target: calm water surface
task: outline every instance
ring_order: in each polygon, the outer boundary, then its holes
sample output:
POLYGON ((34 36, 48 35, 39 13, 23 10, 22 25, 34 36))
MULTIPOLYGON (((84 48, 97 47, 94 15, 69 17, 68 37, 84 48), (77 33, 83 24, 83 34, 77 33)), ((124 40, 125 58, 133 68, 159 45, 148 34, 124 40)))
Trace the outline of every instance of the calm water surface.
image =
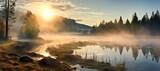
POLYGON ((116 66, 118 64, 125 64, 125 66, 127 69, 127 71, 160 71, 160 64, 159 60, 160 54, 160 47, 158 46, 154 46, 150 45, 138 47, 139 46, 135 47, 136 46, 132 47, 118 46, 111 46, 103 45, 105 46, 99 45, 88 45, 84 47, 79 47, 82 49, 78 49, 74 50, 74 55, 79 55, 83 57, 81 58, 88 59, 93 59, 100 62, 108 62, 112 64, 110 65, 116 66))

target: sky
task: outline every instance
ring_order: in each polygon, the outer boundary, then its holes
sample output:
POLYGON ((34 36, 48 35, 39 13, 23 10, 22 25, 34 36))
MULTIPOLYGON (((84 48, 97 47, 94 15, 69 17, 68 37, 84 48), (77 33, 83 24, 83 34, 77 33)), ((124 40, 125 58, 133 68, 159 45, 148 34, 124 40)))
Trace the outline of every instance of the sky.
POLYGON ((73 3, 74 4, 80 7, 85 7, 89 9, 85 10, 81 10, 81 11, 86 12, 103 13, 102 14, 88 15, 83 15, 82 18, 87 18, 82 21, 88 24, 99 24, 99 22, 103 20, 103 19, 109 22, 110 20, 114 21, 114 19, 119 19, 120 15, 121 17, 122 15, 124 22, 127 18, 131 20, 133 13, 136 12, 139 17, 140 20, 144 14, 147 13, 150 15, 152 11, 155 11, 160 10, 160 0, 71 0, 73 3))
POLYGON ((52 7, 49 9, 54 9, 57 15, 59 15, 70 18, 77 20, 78 24, 79 23, 90 25, 98 25, 102 20, 106 20, 108 22, 112 20, 113 22, 114 20, 115 19, 119 19, 120 16, 122 16, 124 21, 128 18, 130 20, 131 20, 133 13, 136 12, 140 20, 144 14, 147 13, 148 13, 149 17, 151 15, 152 11, 155 11, 155 13, 158 9, 160 12, 160 0, 17 0, 17 3, 16 10, 21 11, 30 10, 34 13, 39 13, 45 6, 52 7))

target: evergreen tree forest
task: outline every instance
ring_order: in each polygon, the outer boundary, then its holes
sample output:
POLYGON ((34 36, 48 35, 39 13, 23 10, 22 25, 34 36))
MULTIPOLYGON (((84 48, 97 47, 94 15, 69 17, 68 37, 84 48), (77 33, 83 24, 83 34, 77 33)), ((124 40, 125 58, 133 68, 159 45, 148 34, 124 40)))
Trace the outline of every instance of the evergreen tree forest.
POLYGON ((153 11, 151 17, 149 17, 147 13, 141 18, 143 19, 139 19, 136 13, 134 13, 131 21, 130 22, 127 18, 126 22, 125 19, 124 21, 121 15, 119 19, 118 22, 116 18, 114 22, 112 21, 106 22, 104 19, 102 22, 101 21, 99 25, 95 26, 92 27, 91 33, 93 34, 104 33, 108 33, 108 34, 112 33, 116 33, 127 32, 132 34, 141 35, 149 34, 152 35, 160 35, 160 15, 158 9, 155 14, 153 11))

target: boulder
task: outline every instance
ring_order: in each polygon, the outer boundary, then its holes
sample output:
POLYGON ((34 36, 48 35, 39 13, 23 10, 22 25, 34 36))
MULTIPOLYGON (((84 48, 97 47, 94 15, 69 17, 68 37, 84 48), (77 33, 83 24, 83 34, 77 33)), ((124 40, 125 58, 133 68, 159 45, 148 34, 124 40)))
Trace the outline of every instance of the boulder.
POLYGON ((21 57, 20 57, 19 61, 22 62, 33 62, 33 59, 27 56, 23 56, 21 57))
POLYGON ((47 67, 60 67, 60 61, 57 60, 53 58, 49 57, 45 57, 39 61, 40 66, 47 67))
POLYGON ((20 64, 16 63, 13 63, 14 66, 18 66, 20 64))
POLYGON ((32 52, 31 53, 27 53, 28 56, 35 57, 43 57, 45 56, 32 52))
POLYGON ((78 68, 74 67, 71 69, 75 70, 78 68))
POLYGON ((16 53, 10 53, 7 55, 12 56, 19 57, 20 55, 16 53))

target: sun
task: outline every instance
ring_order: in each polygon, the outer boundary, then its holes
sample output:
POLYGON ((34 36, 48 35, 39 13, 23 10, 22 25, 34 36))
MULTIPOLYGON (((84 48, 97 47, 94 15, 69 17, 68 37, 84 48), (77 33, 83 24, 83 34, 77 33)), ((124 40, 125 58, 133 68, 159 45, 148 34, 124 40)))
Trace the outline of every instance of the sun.
POLYGON ((44 20, 49 20, 53 18, 56 14, 56 12, 52 9, 48 8, 44 8, 43 10, 42 8, 41 15, 44 20))
POLYGON ((46 22, 50 21, 56 16, 60 14, 58 13, 59 11, 48 4, 44 3, 45 4, 41 3, 43 4, 39 3, 41 4, 37 6, 33 5, 32 7, 31 5, 27 8, 30 10, 35 14, 36 14, 38 18, 46 22))

